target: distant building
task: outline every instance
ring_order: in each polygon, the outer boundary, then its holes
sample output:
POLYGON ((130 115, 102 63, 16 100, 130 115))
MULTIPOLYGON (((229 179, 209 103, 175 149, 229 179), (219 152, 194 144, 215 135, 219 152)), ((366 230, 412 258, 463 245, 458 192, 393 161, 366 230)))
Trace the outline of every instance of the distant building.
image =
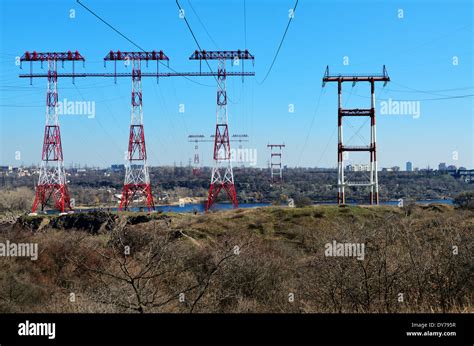
POLYGON ((121 172, 125 170, 125 165, 123 164, 115 164, 111 165, 111 168, 110 168, 112 172, 121 172))
POLYGON ((406 162, 406 171, 410 172, 413 171, 413 167, 412 162, 406 162))
POLYGON ((358 172, 365 171, 369 171, 369 164, 356 164, 352 165, 347 165, 346 168, 347 171, 358 172))
POLYGON ((446 170, 447 166, 446 167, 446 163, 439 163, 438 168, 439 171, 443 171, 446 170))
POLYGON ((458 168, 454 165, 449 165, 447 168, 447 170, 452 171, 456 171, 457 169, 458 168))
POLYGON ((382 168, 382 172, 396 172, 400 171, 400 167, 398 166, 392 166, 394 167, 382 168))
POLYGON ((452 174, 456 179, 460 179, 465 182, 467 183, 474 184, 474 169, 469 170, 467 169, 462 169, 460 168, 459 170, 450 172, 451 176, 452 174))

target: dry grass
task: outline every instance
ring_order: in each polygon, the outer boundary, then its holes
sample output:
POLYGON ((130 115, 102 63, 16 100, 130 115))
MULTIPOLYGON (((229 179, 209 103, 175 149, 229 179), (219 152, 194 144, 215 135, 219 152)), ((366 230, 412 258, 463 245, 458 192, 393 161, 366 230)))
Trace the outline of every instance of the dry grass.
POLYGON ((73 216, 62 220, 22 217, 15 223, 0 223, 0 242, 37 242, 40 253, 37 261, 21 258, 0 258, 0 311, 5 312, 262 312, 473 312, 472 292, 474 212, 440 205, 399 207, 352 207, 320 206, 297 208, 272 207, 223 211, 205 214, 102 214, 94 216, 73 216), (363 261, 347 257, 325 257, 325 244, 333 242, 365 243, 365 257, 363 261), (126 246, 130 247, 130 255, 124 255, 126 246), (71 303, 71 293, 75 294, 76 301, 71 303), (457 247, 459 253, 453 254, 453 246, 457 247))

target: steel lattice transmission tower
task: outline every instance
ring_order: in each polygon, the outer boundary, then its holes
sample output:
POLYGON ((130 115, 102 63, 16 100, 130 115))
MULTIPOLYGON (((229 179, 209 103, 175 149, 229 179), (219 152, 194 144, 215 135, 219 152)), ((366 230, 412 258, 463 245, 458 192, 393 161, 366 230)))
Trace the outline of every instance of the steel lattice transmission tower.
MULTIPOLYGON (((217 77, 217 96, 216 125, 214 141, 214 152, 213 157, 214 163, 206 207, 207 212, 214 203, 220 191, 224 188, 235 209, 238 205, 237 196, 234 181, 231 158, 229 132, 228 125, 227 100, 226 81, 227 74, 226 69, 226 60, 230 60, 234 61, 234 65, 242 61, 242 71, 244 67, 244 60, 254 60, 254 57, 247 50, 229 51, 206 51, 196 51, 191 55, 190 60, 218 60, 217 77)), ((241 76, 245 75, 243 70, 241 76)))
POLYGON ((209 140, 204 140, 205 136, 201 134, 199 135, 189 135, 188 138, 188 142, 192 142, 195 143, 194 150, 194 156, 192 170, 193 175, 198 175, 200 171, 201 166, 200 161, 199 151, 199 147, 198 143, 201 142, 209 142, 209 140))
POLYGON ((384 87, 390 80, 384 64, 382 74, 369 74, 347 75, 337 74, 331 75, 327 66, 323 79, 323 88, 327 82, 338 82, 338 195, 337 199, 339 204, 345 204, 345 187, 350 186, 355 187, 366 186, 370 187, 370 204, 379 204, 379 197, 376 150, 376 129, 375 106, 375 82, 384 82, 384 87), (370 146, 348 146, 343 144, 343 117, 350 117, 356 117, 367 116, 371 118, 370 146), (344 172, 344 152, 352 152, 370 152, 370 180, 368 183, 354 182, 346 182, 344 172), (371 104, 370 108, 342 109, 342 83, 349 82, 354 84, 358 82, 369 82, 371 86, 371 104))
POLYGON ((58 109, 58 80, 57 65, 60 60, 63 66, 65 61, 70 61, 74 64, 75 61, 84 61, 84 58, 77 51, 73 53, 69 52, 51 52, 45 53, 31 52, 33 53, 26 52, 20 59, 20 63, 25 61, 30 62, 30 72, 32 69, 32 63, 40 61, 42 67, 44 62, 48 63, 46 106, 46 119, 42 152, 42 158, 40 166, 39 178, 35 193, 35 197, 32 209, 32 214, 36 213, 38 206, 41 205, 41 212, 52 198, 56 209, 63 213, 67 210, 72 210, 64 167, 58 109))
POLYGON ((136 199, 143 198, 149 211, 155 209, 150 180, 147 159, 143 118, 142 102, 141 61, 156 60, 158 67, 159 60, 170 60, 162 51, 158 52, 116 52, 110 51, 108 55, 104 59, 105 61, 110 60, 115 62, 123 60, 127 64, 132 64, 131 116, 130 131, 128 145, 128 150, 126 158, 126 170, 122 196, 119 208, 121 210, 127 210, 132 202, 136 199))
POLYGON ((275 175, 278 175, 279 179, 279 182, 282 183, 283 182, 282 175, 282 148, 285 147, 285 144, 269 144, 266 146, 270 148, 270 161, 269 165, 270 165, 271 178, 272 182, 275 182, 275 175))

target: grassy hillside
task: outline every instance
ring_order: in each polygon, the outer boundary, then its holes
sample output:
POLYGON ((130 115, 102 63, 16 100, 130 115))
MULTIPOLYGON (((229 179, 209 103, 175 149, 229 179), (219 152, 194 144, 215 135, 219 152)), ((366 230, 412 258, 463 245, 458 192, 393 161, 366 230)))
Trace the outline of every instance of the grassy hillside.
POLYGON ((348 207, 326 206, 295 208, 272 207, 223 211, 205 214, 155 214, 99 213, 33 217, 23 216, 0 223, 0 242, 38 243, 39 259, 0 257, 0 312, 312 312, 412 312, 473 311, 472 294, 474 212, 441 205, 426 206, 390 207, 348 207), (325 255, 326 243, 364 243, 365 255, 362 261, 352 257, 329 257, 325 255))

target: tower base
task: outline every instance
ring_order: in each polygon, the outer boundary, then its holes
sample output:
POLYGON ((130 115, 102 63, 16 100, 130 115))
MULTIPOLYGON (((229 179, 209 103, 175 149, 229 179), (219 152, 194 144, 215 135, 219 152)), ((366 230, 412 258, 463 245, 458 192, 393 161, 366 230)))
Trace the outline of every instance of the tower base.
POLYGON ((207 211, 211 208, 215 201, 220 191, 224 188, 228 196, 228 197, 232 203, 234 208, 238 208, 238 203, 236 194, 235 185, 230 183, 217 183, 215 184, 211 184, 210 187, 208 195, 208 199, 207 201, 205 210, 207 211))
POLYGON ((120 211, 127 210, 130 205, 135 197, 140 195, 145 197, 147 204, 148 211, 155 210, 155 208, 151 188, 151 184, 126 184, 123 188, 122 196, 119 208, 120 211))
POLYGON ((66 209, 72 210, 70 203, 70 199, 67 187, 65 184, 44 184, 36 186, 35 199, 32 208, 32 213, 36 213, 37 208, 41 203, 41 210, 43 211, 49 200, 53 197, 54 201, 55 208, 59 210, 62 213, 64 213, 66 209))

